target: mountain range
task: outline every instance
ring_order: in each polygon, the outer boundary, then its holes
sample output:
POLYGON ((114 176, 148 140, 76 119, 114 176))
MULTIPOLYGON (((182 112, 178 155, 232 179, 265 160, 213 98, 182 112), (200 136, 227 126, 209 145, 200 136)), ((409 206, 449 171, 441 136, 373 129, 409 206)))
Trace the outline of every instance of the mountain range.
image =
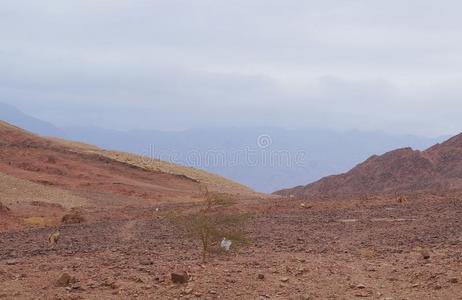
POLYGON ((326 129, 300 129, 292 130, 268 127, 254 128, 241 128, 193 129, 181 131, 136 130, 120 131, 86 126, 67 128, 61 128, 23 113, 10 105, 0 104, 0 119, 40 135, 52 136, 89 143, 104 148, 139 154, 155 159, 159 159, 181 165, 207 170, 248 186, 259 192, 270 192, 315 181, 325 176, 341 173, 346 171, 373 154, 379 154, 401 147, 408 146, 418 149, 423 149, 444 139, 444 137, 431 138, 406 135, 393 135, 378 131, 338 131, 326 129))

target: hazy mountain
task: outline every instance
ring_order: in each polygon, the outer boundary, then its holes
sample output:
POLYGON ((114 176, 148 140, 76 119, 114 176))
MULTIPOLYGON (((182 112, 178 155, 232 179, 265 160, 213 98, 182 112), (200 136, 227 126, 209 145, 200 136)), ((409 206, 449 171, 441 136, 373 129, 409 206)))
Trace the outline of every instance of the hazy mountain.
POLYGON ((0 120, 13 124, 24 129, 44 135, 57 136, 62 134, 62 131, 56 127, 52 124, 33 117, 25 114, 13 106, 4 103, 0 103, 0 120))
POLYGON ((151 130, 118 131, 91 127, 57 129, 52 125, 27 116, 12 108, 7 115, 9 119, 1 118, 11 123, 40 134, 53 135, 97 145, 104 148, 136 153, 184 165, 197 167, 221 175, 249 186, 258 191, 269 192, 314 181, 328 175, 344 172, 373 154, 379 154, 397 148, 408 146, 418 149, 423 149, 443 139, 434 139, 415 136, 391 135, 381 132, 347 131, 342 132, 323 129, 311 129, 289 130, 277 128, 239 128, 195 129, 177 132, 170 132, 151 130))
POLYGON ((320 129, 288 130, 273 128, 242 128, 196 129, 179 132, 165 132, 149 130, 135 130, 124 132, 92 128, 73 128, 65 130, 65 137, 109 148, 132 152, 172 162, 200 168, 219 174, 263 192, 269 192, 290 186, 305 184, 328 175, 346 171, 372 154, 385 152, 389 150, 409 145, 417 149, 423 149, 439 140, 413 136, 395 136, 380 132, 364 132, 356 131, 342 132, 320 129))

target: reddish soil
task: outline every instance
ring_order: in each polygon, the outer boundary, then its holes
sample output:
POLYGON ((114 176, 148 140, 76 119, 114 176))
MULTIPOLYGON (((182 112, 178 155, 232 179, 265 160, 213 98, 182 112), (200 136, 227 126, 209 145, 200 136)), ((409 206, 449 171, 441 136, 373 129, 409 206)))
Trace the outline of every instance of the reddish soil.
POLYGON ((55 186, 77 192, 87 192, 108 193, 125 196, 133 196, 146 199, 157 199, 161 197, 188 195, 198 192, 198 183, 183 176, 179 176, 146 170, 113 160, 98 154, 84 153, 46 139, 29 134, 16 128, 0 127, 0 172, 19 178, 24 179, 44 185, 55 186))
MULTIPOLYGON (((212 257, 208 264, 202 266, 198 247, 195 242, 183 237, 162 214, 152 217, 154 208, 133 208, 126 219, 11 232, 0 234, 0 298, 11 299, 280 299, 462 299, 462 203, 455 197, 433 197, 423 198, 417 197, 401 204, 392 199, 349 200, 336 202, 314 201, 302 207, 298 201, 285 199, 249 199, 238 204, 239 208, 253 213, 254 219, 247 225, 251 240, 250 245, 227 254, 212 257), (177 270, 190 272, 191 278, 187 284, 172 284, 169 273, 177 270), (46 247, 47 235, 59 228, 61 239, 56 249, 51 250, 46 247), (65 272, 76 279, 76 283, 66 287, 56 287, 56 281, 65 272)), ((166 204, 160 207, 162 212, 187 210, 190 205, 166 204)))
POLYGON ((19 228, 20 224, 19 220, 14 216, 11 213, 10 209, 5 205, 1 202, 0 203, 0 228, 9 228, 7 229, 19 228))
POLYGON ((123 215, 125 206, 147 205, 167 200, 172 201, 190 201, 200 193, 200 183, 183 175, 168 174, 141 168, 106 157, 100 154, 84 151, 79 147, 34 135, 6 123, 0 122, 0 185, 3 189, 0 193, 0 200, 12 210, 8 215, 4 214, 0 223, 0 231, 15 228, 19 225, 46 225, 57 224, 66 211, 75 207, 81 208, 88 212, 94 220, 107 217, 111 209, 123 215))

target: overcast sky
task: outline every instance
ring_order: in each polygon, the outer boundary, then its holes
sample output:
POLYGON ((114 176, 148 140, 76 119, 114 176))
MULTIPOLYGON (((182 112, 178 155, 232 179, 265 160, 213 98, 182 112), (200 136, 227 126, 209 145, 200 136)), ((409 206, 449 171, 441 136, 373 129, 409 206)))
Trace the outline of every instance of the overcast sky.
POLYGON ((164 0, 0 0, 0 101, 12 104, 28 113, 61 125, 93 125, 121 129, 139 128, 172 129, 239 126, 319 127, 341 129, 365 129, 428 135, 452 134, 462 131, 462 2, 445 0, 345 0, 341 1, 317 0, 164 0))

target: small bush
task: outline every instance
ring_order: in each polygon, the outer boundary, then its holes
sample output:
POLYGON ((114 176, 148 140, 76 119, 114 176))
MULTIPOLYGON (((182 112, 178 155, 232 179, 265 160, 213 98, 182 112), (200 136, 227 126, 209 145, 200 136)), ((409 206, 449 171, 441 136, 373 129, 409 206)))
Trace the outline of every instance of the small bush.
POLYGON ((183 215, 170 216, 185 235, 200 244, 202 260, 205 263, 209 254, 221 252, 220 241, 224 238, 232 241, 232 247, 242 246, 247 243, 247 239, 244 229, 246 222, 248 219, 248 215, 226 209, 234 204, 233 199, 228 195, 219 193, 210 192, 204 188, 203 196, 203 200, 195 211, 191 213, 183 215))
POLYGON ((397 199, 398 203, 404 203, 408 202, 408 200, 406 196, 402 195, 398 196, 397 199))
POLYGON ((85 218, 78 212, 72 212, 68 214, 67 214, 62 217, 61 222, 64 224, 79 224, 85 222, 85 218))

